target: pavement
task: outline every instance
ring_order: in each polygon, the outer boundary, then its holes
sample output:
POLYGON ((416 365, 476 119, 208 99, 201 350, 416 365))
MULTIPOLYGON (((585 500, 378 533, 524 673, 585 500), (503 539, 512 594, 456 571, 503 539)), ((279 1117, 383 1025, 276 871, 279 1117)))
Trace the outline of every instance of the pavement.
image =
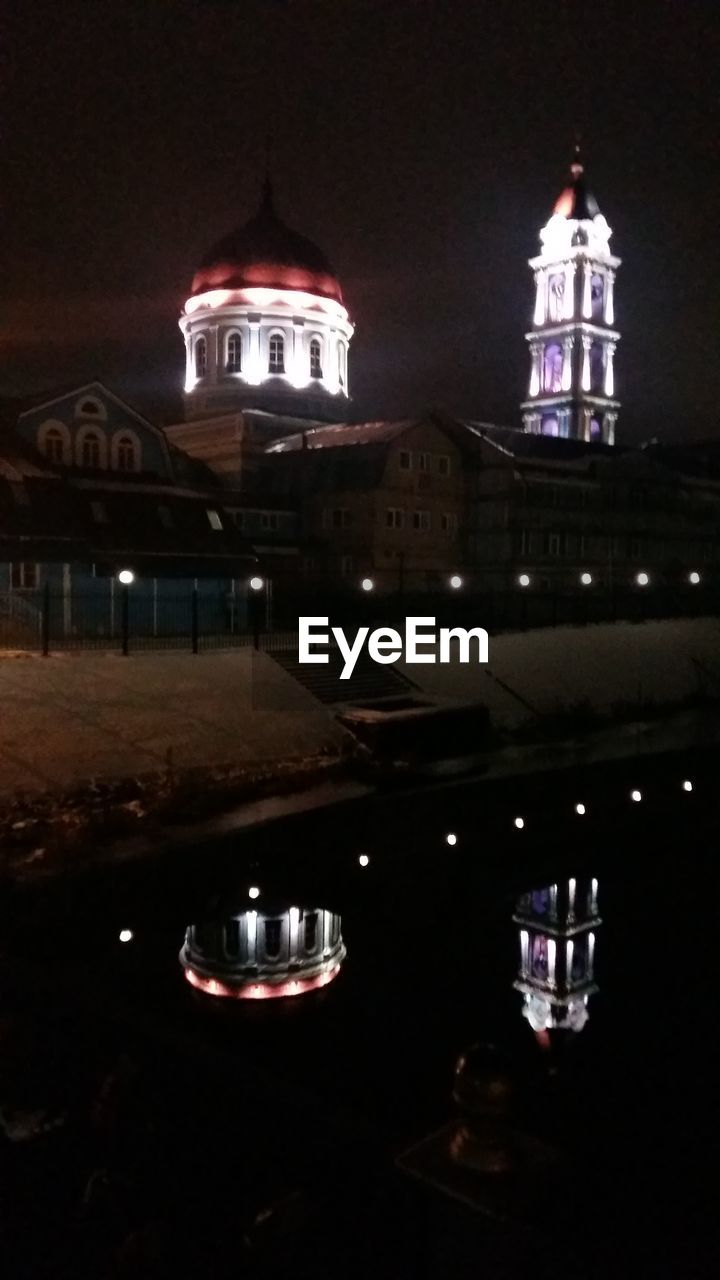
POLYGON ((48 657, 0 656, 0 794, 69 789, 85 781, 134 777, 166 769, 170 759, 175 769, 269 763, 338 752, 346 736, 328 711, 267 655, 245 649, 201 655, 169 652, 123 656, 100 653, 59 654, 48 657))

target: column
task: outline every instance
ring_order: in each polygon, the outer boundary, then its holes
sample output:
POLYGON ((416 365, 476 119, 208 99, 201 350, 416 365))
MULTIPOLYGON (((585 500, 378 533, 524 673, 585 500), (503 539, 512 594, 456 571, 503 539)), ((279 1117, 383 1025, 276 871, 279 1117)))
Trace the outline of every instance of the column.
POLYGON ((592 315, 592 294, 591 289, 592 269, 590 263, 584 263, 583 280, 583 299, 582 314, 584 318, 590 319, 592 315))
POLYGON ((293 353, 292 376, 294 387, 300 388, 306 385, 309 380, 309 352, 304 352, 304 322, 301 318, 293 317, 293 353))
POLYGON ((299 929, 299 911, 297 907, 291 907, 289 913, 289 960, 297 959, 298 955, 299 943, 298 933, 299 929))
POLYGON ((588 953, 587 976, 589 980, 592 980, 594 976, 594 962, 595 936, 592 932, 588 934, 588 953))
POLYGON ((545 269, 540 269, 535 273, 536 289, 536 300, 534 318, 534 324, 540 325, 545 323, 547 308, 547 296, 548 274, 545 269))
POLYGON ((521 953, 520 960, 520 976, 524 979, 528 978, 529 968, 529 935, 527 930, 522 929, 520 932, 520 949, 521 953))
POLYGON ((614 375, 613 360, 616 347, 616 343, 610 342, 606 347, 605 382, 605 394, 611 398, 614 394, 614 375))
POLYGON ((583 357, 582 366, 581 385, 583 391, 590 391, 590 350, 592 343, 592 338, 586 334, 582 334, 583 357))
POLYGON ((556 941, 550 937, 547 941, 548 975, 548 982, 551 987, 556 987, 556 941))
POLYGON ((605 322, 609 325, 614 325, 614 290, 615 272, 611 270, 607 273, 606 283, 605 300, 605 322))
POLYGON ((210 325, 207 356, 208 366, 207 372, 210 384, 216 385, 218 381, 218 373, 221 366, 221 361, 222 355, 220 343, 220 333, 218 324, 210 325))
POLYGON ((564 318, 571 319, 574 317, 575 306, 574 291, 575 263, 571 262, 566 264, 565 269, 564 310, 564 318))
POLYGON ((253 910, 246 913, 247 935, 247 963, 252 965, 257 964, 257 912, 253 910))
POLYGON ((531 343, 531 373, 529 391, 529 395, 533 397, 538 395, 540 388, 540 376, 541 348, 538 343, 531 343))
POLYGON ((259 385, 264 377, 261 365, 260 342, 260 315, 248 315, 249 345, 247 377, 248 384, 259 385))
POLYGON ((561 385, 562 391, 567 391, 570 389, 572 380, 572 354, 574 343, 572 336, 564 337, 563 344, 563 363, 561 385))
POLYGON ((572 966, 574 946, 573 940, 568 940, 566 946, 566 952, 565 963, 566 967, 565 976, 565 983, 568 990, 572 984, 572 966))

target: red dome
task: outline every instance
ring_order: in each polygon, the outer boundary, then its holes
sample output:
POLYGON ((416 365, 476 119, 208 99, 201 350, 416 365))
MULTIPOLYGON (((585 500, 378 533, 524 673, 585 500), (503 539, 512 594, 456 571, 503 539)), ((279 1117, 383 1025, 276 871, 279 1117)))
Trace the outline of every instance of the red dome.
POLYGON ((257 214, 247 223, 214 245, 203 259, 192 281, 192 297, 216 289, 238 289, 258 287, 302 291, 342 303, 342 290, 333 269, 322 251, 308 239, 289 228, 275 214, 271 185, 266 183, 263 199, 257 214))

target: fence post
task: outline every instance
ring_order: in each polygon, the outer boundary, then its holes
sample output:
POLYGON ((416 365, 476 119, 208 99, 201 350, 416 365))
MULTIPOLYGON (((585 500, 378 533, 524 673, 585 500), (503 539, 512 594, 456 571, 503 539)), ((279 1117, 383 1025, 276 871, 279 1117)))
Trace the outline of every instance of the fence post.
POLYGON ((42 656, 46 657, 49 656, 50 624, 50 585, 47 580, 44 585, 43 592, 41 627, 42 656))
POLYGON ((193 654, 198 654, 199 650, 199 625, 198 602, 198 592, 197 587, 193 587, 191 601, 191 645, 193 654))
POLYGON ((129 652, 129 589, 128 585, 122 584, 121 609, 121 620, 122 656, 128 656, 129 652))

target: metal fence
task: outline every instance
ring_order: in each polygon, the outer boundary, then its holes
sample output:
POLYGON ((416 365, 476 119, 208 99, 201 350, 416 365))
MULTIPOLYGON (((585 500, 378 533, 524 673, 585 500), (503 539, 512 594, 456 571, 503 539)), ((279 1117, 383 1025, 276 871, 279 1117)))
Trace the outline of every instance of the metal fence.
POLYGON ((492 592, 449 591, 384 596, 361 592, 323 593, 317 589, 293 593, 274 590, 270 617, 269 594, 264 591, 239 599, 192 590, 156 598, 134 594, 130 588, 117 591, 112 599, 90 594, 61 595, 50 590, 0 593, 0 649, 42 653, 60 650, 114 650, 126 655, 137 651, 183 650, 195 653, 248 646, 270 650, 289 648, 295 645, 300 615, 327 616, 331 625, 404 628, 406 616, 434 617, 438 626, 483 626, 489 633, 626 620, 636 622, 652 619, 720 615, 720 593, 716 588, 699 586, 680 591, 661 587, 608 592, 579 588, 571 592, 526 589, 492 592))

